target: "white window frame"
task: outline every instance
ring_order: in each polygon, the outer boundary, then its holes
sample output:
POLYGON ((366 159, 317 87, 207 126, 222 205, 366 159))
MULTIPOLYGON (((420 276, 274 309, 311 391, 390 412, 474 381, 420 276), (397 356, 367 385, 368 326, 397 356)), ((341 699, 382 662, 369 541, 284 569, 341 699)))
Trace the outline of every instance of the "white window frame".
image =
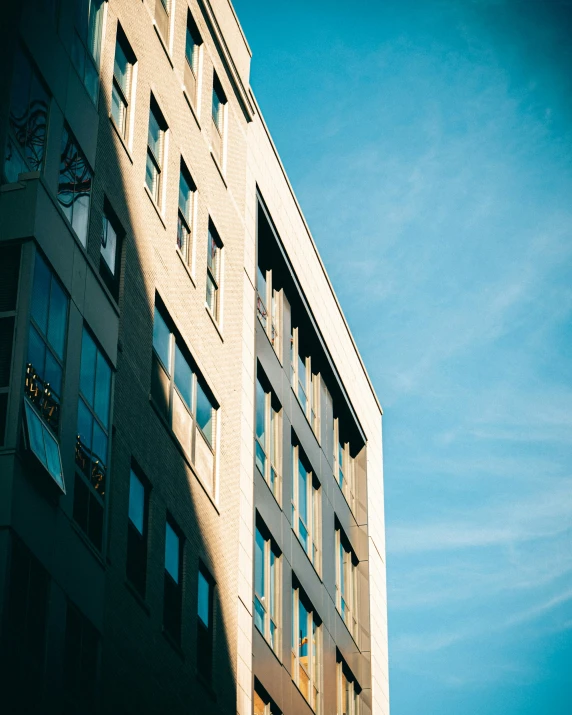
POLYGON ((273 270, 268 270, 264 271, 259 266, 257 269, 257 315, 268 337, 279 360, 282 364, 282 331, 283 299, 283 291, 276 289, 273 285, 273 270), (264 295, 261 294, 261 286, 258 285, 258 278, 259 272, 265 281, 264 295))
MULTIPOLYGON (((262 472, 264 478, 278 503, 281 504, 282 466, 282 410, 276 410, 272 404, 274 395, 272 391, 265 388, 263 382, 257 376, 256 395, 256 400, 260 399, 258 385, 264 394, 264 441, 261 441, 258 435, 255 436, 256 443, 264 454, 264 468, 262 472)), ((260 467, 257 465, 260 472, 260 467)))
POLYGON ((340 434, 339 418, 334 418, 334 477, 344 496, 352 512, 355 512, 356 500, 355 458, 351 456, 349 442, 341 443, 340 434), (340 485, 340 469, 344 477, 340 485))
POLYGON ((359 604, 358 587, 358 568, 356 563, 357 559, 351 547, 347 549, 342 538, 341 529, 337 528, 335 533, 336 563, 336 608, 354 639, 357 639, 359 619, 358 608, 359 604), (342 590, 342 567, 344 571, 344 587, 342 590))
POLYGON ((311 640, 308 644, 308 667, 304 666, 300 652, 302 644, 299 639, 300 627, 299 619, 300 615, 300 588, 295 586, 292 590, 292 630, 291 659, 292 679, 314 712, 319 714, 321 710, 321 700, 322 686, 321 682, 322 660, 322 629, 315 619, 313 610, 307 610, 305 603, 301 603, 306 611, 307 622, 306 627, 311 640), (300 668, 308 678, 308 697, 304 694, 300 680, 300 668))
POLYGON ((305 552, 313 565, 317 573, 321 575, 321 486, 316 488, 314 482, 314 474, 312 470, 306 470, 304 462, 300 457, 300 446, 292 443, 292 455, 293 471, 291 503, 292 523, 292 528, 305 552), (307 475, 306 484, 306 498, 308 517, 307 522, 300 516, 299 505, 299 492, 300 488, 299 471, 300 463, 307 475), (307 547, 304 547, 299 527, 301 521, 307 532, 307 547))
POLYGON ((254 589, 255 611, 256 613, 256 603, 260 604, 263 614, 263 626, 262 631, 256 626, 278 657, 281 651, 281 630, 280 626, 281 604, 281 557, 276 553, 276 549, 270 536, 265 536, 263 531, 257 526, 255 530, 255 540, 259 534, 264 544, 263 553, 264 585, 263 583, 264 593, 259 595, 256 591, 256 577, 254 589), (274 584, 271 583, 274 578, 274 584))
POLYGON ((337 702, 337 715, 360 715, 360 699, 359 694, 355 688, 355 681, 348 678, 344 672, 342 661, 336 662, 336 680, 337 702), (343 711, 343 691, 346 683, 350 698, 348 711, 343 711))
POLYGON ((312 363, 311 356, 301 357, 299 353, 299 327, 292 327, 291 337, 290 364, 291 386, 318 442, 321 442, 320 434, 321 416, 321 409, 320 388, 321 378, 319 373, 314 374, 312 371, 312 363), (305 380, 300 381, 299 359, 305 364, 305 380), (301 388, 306 399, 305 406, 300 399, 299 388, 301 388))

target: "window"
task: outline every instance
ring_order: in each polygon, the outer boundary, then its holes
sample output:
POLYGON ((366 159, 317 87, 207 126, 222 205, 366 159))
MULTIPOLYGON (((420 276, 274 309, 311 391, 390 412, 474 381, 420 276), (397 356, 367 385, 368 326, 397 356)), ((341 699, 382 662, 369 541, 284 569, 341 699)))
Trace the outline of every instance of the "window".
POLYGON ((182 589, 182 545, 179 530, 168 515, 166 523, 165 538, 165 559, 163 623, 165 631, 178 643, 180 643, 181 631, 182 589))
POLYGON ((27 430, 27 437, 29 448, 52 477, 63 493, 66 491, 64 481, 59 444, 45 423, 41 418, 36 410, 32 406, 28 400, 24 401, 27 430))
POLYGON ((46 143, 46 132, 50 97, 25 51, 19 46, 16 52, 9 115, 9 134, 7 142, 4 166, 4 176, 9 183, 16 182, 20 173, 42 170, 46 143))
POLYGON ((87 237, 90 202, 92 183, 92 172, 68 127, 64 126, 62 135, 58 190, 57 198, 60 206, 83 246, 87 247, 87 237))
MULTIPOLYGON (((161 174, 162 170, 165 138, 165 133, 168 127, 153 96, 151 96, 148 133, 147 161, 146 162, 146 184, 155 203, 160 207, 161 203, 161 185, 162 187, 161 174)), ((161 0, 156 1, 161 4, 161 0)))
POLYGON ((175 334, 160 310, 155 306, 153 334, 153 355, 151 385, 151 395, 154 405, 167 421, 185 452, 193 463, 203 481, 211 492, 214 490, 214 462, 217 406, 202 379, 197 373, 184 344, 175 334))
POLYGON ((346 538, 338 528, 336 534, 336 606, 351 634, 356 638, 357 634, 358 612, 357 567, 358 561, 346 538))
POLYGON ((268 642, 273 650, 278 654, 280 649, 279 628, 279 616, 280 610, 279 599, 280 591, 279 556, 276 552, 277 548, 267 531, 262 526, 256 528, 255 533, 254 555, 255 559, 254 594, 254 624, 268 642))
POLYGON ((340 427, 339 418, 334 419, 334 475, 352 511, 355 509, 356 490, 355 477, 355 461, 350 452, 350 446, 349 442, 344 442, 340 435, 340 427))
POLYGON ((171 0, 155 0, 155 19, 156 27, 162 39, 167 46, 169 42, 170 26, 170 20, 171 0))
POLYGON ((132 467, 130 471, 130 479, 128 513, 127 570, 127 578, 140 594, 144 597, 146 588, 148 521, 148 489, 142 477, 132 467))
POLYGON ((193 206, 193 199, 196 188, 183 161, 181 161, 179 188, 178 213, 177 240, 177 246, 186 262, 189 262, 190 258, 191 226, 192 224, 193 206))
POLYGON ((215 72, 213 78, 211 125, 211 149, 213 154, 219 165, 222 167, 223 157, 223 149, 225 125, 226 103, 226 98, 219 80, 215 72))
POLYGON ((222 244, 216 230, 211 222, 209 222, 208 241, 207 268, 207 277, 206 302, 215 320, 218 321, 220 312, 220 283, 221 265, 222 244))
POLYGON ((292 527, 316 571, 320 574, 321 542, 321 495, 320 486, 310 469, 299 445, 293 443, 292 448, 293 474, 292 487, 292 527))
POLYGON ((45 671, 45 653, 50 583, 49 574, 18 537, 12 532, 9 574, 9 581, 5 590, 6 598, 2 644, 4 651, 2 679, 3 684, 8 686, 9 695, 3 686, 3 712, 43 712, 40 701, 45 671))
POLYGON ((280 503, 281 466, 282 460, 281 409, 270 388, 264 387, 259 376, 256 385, 256 429, 255 452, 256 465, 268 484, 276 499, 280 503))
POLYGON ((292 595, 292 678, 304 697, 315 712, 319 712, 320 706, 322 648, 320 624, 315 614, 299 588, 293 588, 292 595))
POLYGON ((184 82, 185 90, 191 102, 194 104, 196 99, 198 71, 199 71, 199 53, 202 40, 189 10, 187 16, 187 21, 185 47, 185 51, 184 82))
POLYGON ((273 272, 270 270, 262 270, 259 265, 257 272, 257 314, 269 338, 274 349, 280 360, 282 359, 281 346, 282 306, 282 290, 277 290, 273 283, 273 272))
POLYGON ((311 358, 300 344, 300 332, 298 327, 292 327, 291 340, 290 370, 292 387, 318 441, 320 441, 320 374, 312 374, 311 358))
POLYGON ((134 67, 136 59, 120 25, 118 23, 112 86, 111 114, 121 136, 126 140, 128 136, 130 108, 134 67))
POLYGON ((115 299, 117 300, 119 293, 121 246, 123 236, 123 232, 115 215, 107 201, 105 201, 102 217, 102 227, 100 253, 100 273, 110 291, 115 299))
POLYGON ((66 346, 69 300, 60 284, 48 267, 40 254, 36 251, 28 342, 26 384, 26 396, 34 405, 35 409, 56 435, 59 429, 59 420, 66 346))
POLYGON ((253 701, 253 715, 280 715, 280 712, 260 682, 255 678, 253 701))
POLYGON ((84 326, 83 330, 80 372, 80 392, 78 402, 78 422, 75 455, 76 473, 73 514, 76 521, 85 532, 96 548, 102 549, 103 531, 104 500, 106 489, 107 467, 109 448, 109 418, 111 395, 111 367, 84 326))
POLYGON ((75 26, 72 38, 72 47, 71 54, 73 63, 93 103, 97 104, 99 84, 99 67, 101 38, 103 19, 103 0, 75 0, 75 26))
POLYGON ((360 715, 360 707, 359 709, 360 700, 358 687, 355 681, 351 676, 344 663, 340 660, 337 664, 337 715, 360 715))
POLYGON ((198 574, 198 594, 197 617, 197 672, 206 680, 210 682, 212 675, 213 631, 213 582, 210 575, 203 565, 200 563, 198 574))
POLYGON ((99 654, 99 633, 89 620, 72 604, 68 601, 66 620, 64 663, 64 679, 65 697, 67 704, 73 708, 73 712, 91 713, 95 712, 99 654))

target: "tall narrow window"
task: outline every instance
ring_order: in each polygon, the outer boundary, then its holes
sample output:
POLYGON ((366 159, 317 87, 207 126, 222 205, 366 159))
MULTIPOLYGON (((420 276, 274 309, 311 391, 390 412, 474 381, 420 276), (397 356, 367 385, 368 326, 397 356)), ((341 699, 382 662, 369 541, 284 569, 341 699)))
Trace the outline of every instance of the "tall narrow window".
POLYGON ((100 273, 104 281, 116 300, 119 294, 120 263, 121 253, 121 244, 123 236, 123 232, 115 215, 107 201, 105 201, 102 219, 102 227, 100 253, 100 273))
POLYGON ((292 448, 293 478, 292 483, 292 527, 316 571, 320 574, 321 566, 321 492, 319 483, 315 478, 299 445, 293 443, 292 448))
POLYGON ((211 125, 211 146, 213 154, 219 165, 222 167, 223 157, 223 149, 225 125, 226 105, 226 97, 216 73, 213 73, 213 79, 211 125))
POLYGON ((47 122, 50 97, 27 54, 19 45, 15 58, 9 116, 9 130, 4 165, 4 173, 6 180, 10 183, 17 181, 20 173, 42 171, 45 151, 47 122))
POLYGON ((292 327, 290 357, 290 371, 292 387, 318 441, 320 441, 320 375, 312 373, 312 362, 310 357, 301 345, 301 335, 298 327, 292 327))
POLYGON ((118 130, 122 137, 127 141, 128 135, 129 119, 135 58, 122 28, 118 24, 112 85, 111 114, 118 130))
POLYGON ((336 663, 337 671, 337 715, 360 715, 360 692, 359 687, 354 679, 350 675, 344 663, 341 660, 336 663))
POLYGON ((187 21, 185 47, 185 56, 184 79, 185 91, 192 104, 196 103, 197 83, 199 64, 199 53, 202 40, 189 10, 187 16, 187 21))
POLYGON ((64 686, 66 703, 71 712, 93 713, 95 710, 98 675, 99 645, 99 633, 89 620, 74 606, 68 601, 66 621, 64 663, 64 686))
POLYGON ((93 103, 97 104, 99 85, 99 71, 101 38, 103 19, 103 0, 75 0, 75 28, 73 32, 71 54, 73 63, 93 103))
POLYGON ((276 653, 279 653, 279 619, 280 611, 279 598, 280 592, 279 555, 276 547, 265 528, 261 526, 256 528, 255 539, 254 615, 254 624, 276 653))
POLYGON ((147 569, 147 552, 148 490, 143 478, 131 467, 130 478, 128 516, 127 570, 127 577, 131 583, 144 598, 145 594, 147 569))
POLYGON ((210 681, 212 676, 213 630, 213 583, 210 575, 203 565, 200 563, 198 575, 198 595, 197 618, 197 650, 196 654, 197 662, 197 671, 205 680, 210 681))
POLYGON ((151 97, 148 132, 148 139, 146 169, 146 184, 153 199, 158 206, 161 207, 161 187, 162 183, 161 178, 164 156, 165 133, 167 129, 166 123, 153 96, 151 97))
POLYGON ((256 430, 255 451, 256 465, 268 484, 275 498, 280 502, 281 467, 282 459, 281 410, 276 398, 269 387, 265 387, 259 377, 256 384, 256 430))
POLYGON ((59 174, 58 193, 57 197, 60 206, 83 246, 87 248, 87 238, 90 202, 92 185, 92 171, 72 134, 68 127, 64 126, 61 144, 61 156, 59 174))
POLYGON ((294 588, 292 592, 292 678, 304 697, 315 712, 319 712, 320 708, 321 678, 322 649, 321 625, 309 603, 301 592, 299 588, 294 588))
POLYGON ((165 631, 178 643, 180 642, 181 630, 182 590, 182 547, 180 533, 169 516, 166 521, 165 542, 165 559, 163 623, 165 631))
POLYGON ((78 402, 78 421, 75 459, 77 476, 75 482, 73 517, 98 549, 102 549, 103 537, 103 521, 109 447, 109 418, 111 395, 111 367, 84 326, 83 330, 80 375, 80 394, 78 402))
POLYGON ((207 265, 207 278, 206 301, 207 305, 216 321, 219 321, 220 309, 220 283, 221 265, 222 243, 211 221, 209 223, 207 265))
POLYGON ((177 237, 177 246, 186 262, 190 261, 191 226, 192 224, 193 204, 193 199, 196 188, 182 159, 181 164, 179 184, 178 216, 177 237))
POLYGON ((358 561, 346 538, 339 528, 336 532, 336 606, 351 634, 357 638, 358 611, 357 572, 358 561))
POLYGON ((156 306, 153 330, 153 355, 151 385, 151 395, 153 403, 171 427, 179 442, 195 466, 196 470, 210 492, 214 491, 214 463, 217 413, 218 407, 202 378, 198 374, 185 346, 181 339, 175 335, 170 322, 156 306))
POLYGON ((280 712, 271 699, 265 689, 257 678, 255 679, 253 698, 253 715, 280 715, 280 712))
POLYGON ((274 349, 280 360, 282 360, 281 347, 282 311, 282 291, 277 289, 273 282, 273 272, 270 270, 264 270, 259 266, 257 272, 257 314, 269 338, 274 349))
POLYGON ((352 511, 355 509, 356 492, 355 473, 355 460, 351 455, 349 442, 345 442, 340 434, 340 423, 339 418, 335 418, 334 423, 334 475, 352 511))

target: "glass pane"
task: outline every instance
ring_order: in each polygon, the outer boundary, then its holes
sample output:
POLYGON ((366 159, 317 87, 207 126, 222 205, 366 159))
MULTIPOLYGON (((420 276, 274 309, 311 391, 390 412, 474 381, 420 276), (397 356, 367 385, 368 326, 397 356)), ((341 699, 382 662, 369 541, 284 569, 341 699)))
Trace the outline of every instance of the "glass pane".
POLYGON ((51 284, 49 315, 47 334, 49 343, 58 357, 63 360, 64 354, 66 331, 67 326, 68 300, 66 296, 56 280, 52 279, 51 284))
POLYGON ((96 362, 97 349, 93 340, 85 328, 83 329, 82 344, 81 363, 80 370, 80 389, 87 402, 92 406, 94 402, 96 362))
POLYGON ((112 87, 111 109, 111 113, 117 127, 123 136, 125 135, 124 119, 125 113, 125 106, 118 90, 114 83, 112 87))
POLYGON ((277 614, 276 601, 277 559, 273 551, 270 548, 270 567, 269 590, 270 588, 269 597, 269 610, 271 615, 275 620, 277 614))
POLYGON ((105 466, 107 463, 107 447, 108 441, 106 433, 102 430, 97 421, 94 421, 93 426, 93 443, 92 450, 94 454, 94 458, 98 458, 101 463, 105 466))
POLYGON ((45 344, 39 334, 31 324, 30 324, 28 350, 28 362, 31 363, 38 374, 42 379, 46 380, 45 373, 45 359, 46 349, 45 344))
POLYGON ((45 382, 49 383, 51 388, 57 393, 58 397, 62 397, 62 369, 60 365, 49 350, 46 350, 45 363, 45 367, 43 375, 41 376, 45 382))
POLYGON ((93 418, 89 410, 82 399, 78 399, 78 424, 77 428, 78 434, 82 443, 87 449, 91 450, 92 442, 93 418))
POLYGON ((193 373, 188 363, 177 344, 175 344, 175 384, 181 396, 191 410, 192 408, 192 381, 193 373))
POLYGON ((182 400, 177 391, 173 391, 172 419, 172 429, 182 446, 189 455, 191 454, 191 441, 192 427, 193 421, 189 409, 182 400))
POLYGON ((265 708, 265 703, 261 698, 255 690, 254 694, 253 707, 253 715, 267 715, 267 712, 265 708))
POLYGON ((255 592, 261 599, 265 599, 265 564, 264 562, 265 542, 258 529, 256 529, 255 542, 255 577, 254 584, 255 592))
POLYGON ((43 464, 47 465, 43 436, 43 430, 41 421, 27 401, 24 402, 27 420, 29 440, 30 440, 30 447, 43 464))
POLYGON ((179 537, 169 523, 168 521, 166 524, 165 547, 165 568, 166 570, 177 584, 179 583, 179 565, 180 561, 179 550, 180 546, 179 537))
POLYGON ((298 483, 298 509, 301 517, 307 525, 308 523, 308 475, 300 459, 298 459, 298 472, 299 476, 298 483))
POLYGON ((198 616, 205 626, 208 628, 210 619, 210 585, 209 583, 201 571, 199 571, 198 578, 198 616))
POLYGON ((112 275, 115 275, 116 250, 117 248, 117 236, 116 232, 108 218, 104 215, 103 219, 103 223, 101 243, 101 254, 105 261, 112 275))
POLYGON ((75 180, 74 160, 75 154, 75 148, 72 140, 65 126, 62 133, 61 154, 58 187, 58 201, 62 210, 70 222, 71 222, 75 180))
POLYGON ((190 186, 182 171, 180 175, 179 192, 179 208, 187 222, 190 222, 190 213, 191 191, 190 186))
POLYGON ((216 318, 216 288, 210 274, 207 274, 207 283, 206 298, 206 302, 209 308, 216 318))
POLYGON ((278 448, 280 443, 279 424, 279 415, 271 406, 270 413, 271 422, 270 429, 270 458, 273 466, 277 466, 278 448))
POLYGON ((265 476, 265 472, 266 456, 261 446, 257 440, 255 446, 256 465, 263 476, 265 476))
POLYGON ((209 248, 207 258, 207 263, 214 277, 218 279, 219 248, 213 235, 209 229, 209 248))
POLYGON ((158 177, 157 170, 153 161, 148 151, 146 162, 146 171, 145 178, 146 184, 154 199, 157 201, 158 193, 158 177))
POLYGON ((306 552, 308 552, 309 545, 308 532, 304 524, 301 519, 299 519, 298 532, 301 542, 306 552))
POLYGON ((87 248, 87 239, 89 216, 90 197, 91 185, 91 176, 86 176, 82 182, 76 182, 73 204, 72 219, 72 227, 76 233, 82 245, 87 248))
POLYGON ((161 136, 162 132, 157 118, 152 108, 149 116, 148 139, 148 145, 157 161, 160 165, 161 155, 161 136))
POLYGON ((48 318, 48 313, 50 290, 51 274, 49 269, 44 261, 38 253, 36 253, 32 299, 31 313, 33 318, 40 329, 45 334, 47 334, 48 318))
POLYGON ((44 426, 43 432, 46 455, 47 468, 51 475, 62 490, 64 490, 64 486, 60 456, 60 450, 58 444, 45 427, 44 426))
POLYGON ((95 401, 94 408, 96 414, 106 428, 108 427, 110 403, 111 381, 111 369, 102 354, 98 350, 97 357, 96 384, 95 391, 95 401))
POLYGON ((144 532, 145 495, 145 489, 143 484, 131 469, 130 476, 129 507, 128 510, 129 519, 142 536, 144 532))
POLYGON ((212 101, 212 117, 215 124, 217 128, 221 131, 222 127, 222 104, 221 99, 218 94, 216 87, 213 86, 212 101))
POLYGON ((190 30, 188 25, 186 31, 186 36, 185 55, 188 63, 191 68, 195 71, 195 64, 196 46, 190 30))
POLYGON ((305 669, 309 672, 309 662, 308 658, 309 654, 309 643, 308 620, 308 613, 301 601, 299 599, 298 608, 298 619, 299 641, 298 648, 299 646, 299 655, 301 663, 304 665, 305 669))
POLYGON ((17 149, 10 138, 6 143, 4 163, 4 172, 7 183, 14 183, 18 181, 19 174, 27 172, 27 168, 17 149))
POLYGON ((129 63, 120 42, 117 41, 114 62, 114 75, 125 96, 128 97, 128 77, 129 63))
POLYGON ((153 331, 153 346, 158 356, 169 374, 170 372, 170 331, 157 308, 155 307, 153 331))
POLYGON ((257 629, 264 635, 264 625, 265 613, 264 608, 257 596, 255 596, 254 603, 254 622, 257 629))
POLYGON ((265 437, 265 418, 266 396, 264 389, 257 379, 256 390, 256 434, 262 445, 266 446, 265 437))
POLYGON ((211 446, 213 445, 213 407, 208 397, 199 382, 197 382, 197 400, 196 417, 197 423, 201 429, 205 437, 211 446))

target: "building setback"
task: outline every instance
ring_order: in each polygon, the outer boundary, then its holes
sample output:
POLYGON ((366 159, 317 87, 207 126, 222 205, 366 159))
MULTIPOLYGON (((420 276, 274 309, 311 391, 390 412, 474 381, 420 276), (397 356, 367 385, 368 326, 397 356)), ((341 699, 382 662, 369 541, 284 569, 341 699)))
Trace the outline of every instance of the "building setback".
POLYGON ((0 145, 2 149, 0 200, 0 711, 8 713, 189 713, 389 715, 381 409, 249 84, 250 51, 230 2, 221 0, 27 0, 4 7, 0 32, 0 145))

